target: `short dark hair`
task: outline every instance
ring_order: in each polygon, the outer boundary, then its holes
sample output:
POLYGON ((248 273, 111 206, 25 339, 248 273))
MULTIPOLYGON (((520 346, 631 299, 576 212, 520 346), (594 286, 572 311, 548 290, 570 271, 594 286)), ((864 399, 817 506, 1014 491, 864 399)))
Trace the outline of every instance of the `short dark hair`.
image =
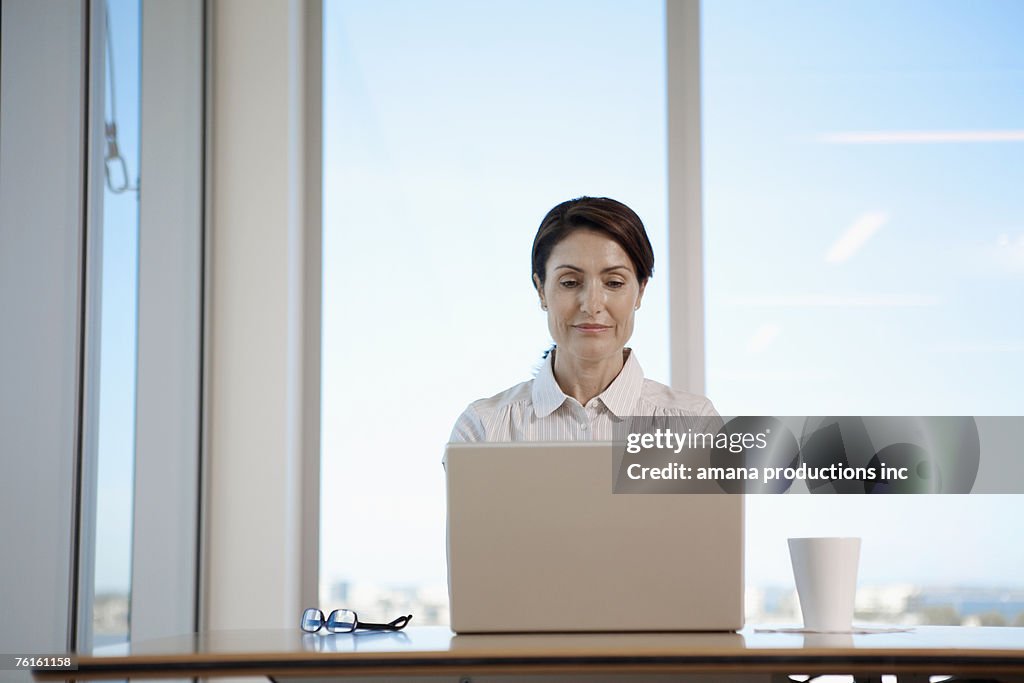
POLYGON ((542 221, 534 239, 532 253, 532 270, 542 287, 545 281, 546 265, 554 246, 578 229, 587 229, 604 233, 617 242, 630 258, 639 282, 643 285, 653 274, 654 254, 642 221, 634 211, 624 204, 609 198, 584 196, 561 203, 550 210, 542 221))

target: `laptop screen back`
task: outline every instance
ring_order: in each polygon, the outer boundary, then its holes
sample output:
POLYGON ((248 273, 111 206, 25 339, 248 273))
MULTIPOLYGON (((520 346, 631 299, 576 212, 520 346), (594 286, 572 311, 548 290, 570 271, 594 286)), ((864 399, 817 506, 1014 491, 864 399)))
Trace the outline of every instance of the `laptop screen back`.
POLYGON ((737 630, 743 626, 743 496, 722 494, 612 494, 612 444, 589 442, 551 443, 449 444, 446 456, 448 511, 448 569, 452 629, 460 632, 650 631, 737 630))

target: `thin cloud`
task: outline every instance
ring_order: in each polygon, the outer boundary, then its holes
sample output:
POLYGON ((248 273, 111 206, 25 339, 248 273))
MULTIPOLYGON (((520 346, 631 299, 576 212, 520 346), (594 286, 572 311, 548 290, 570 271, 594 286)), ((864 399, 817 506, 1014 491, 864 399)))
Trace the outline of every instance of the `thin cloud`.
POLYGON ((853 131, 821 134, 817 136, 817 141, 830 144, 920 144, 955 143, 1024 142, 1024 130, 1009 130, 916 131, 853 131))
POLYGON ((989 257, 988 261, 992 263, 1001 270, 1014 274, 1024 273, 1024 233, 1020 233, 1014 241, 1008 234, 1001 234, 997 239, 995 247, 986 249, 989 257))
POLYGON ((868 240, 890 219, 886 212, 870 212, 862 215, 846 230, 830 248, 826 254, 825 259, 826 263, 838 263, 845 262, 861 249, 868 240))
POLYGON ((772 343, 778 336, 782 328, 778 324, 772 323, 767 323, 760 326, 754 333, 748 341, 747 346, 747 352, 751 354, 759 353, 772 343))
POLYGON ((915 294, 832 295, 828 294, 808 294, 804 295, 729 295, 722 298, 725 305, 761 308, 894 308, 933 307, 940 304, 939 297, 915 294))
POLYGON ((708 375, 718 381, 748 381, 788 383, 795 381, 831 381, 839 379, 839 374, 833 370, 825 369, 809 369, 805 368, 795 369, 745 371, 725 368, 709 368, 708 375))
POLYGON ((996 341, 965 343, 951 343, 932 346, 928 350, 937 353, 965 354, 1020 353, 1024 352, 1024 341, 1014 341, 996 341))

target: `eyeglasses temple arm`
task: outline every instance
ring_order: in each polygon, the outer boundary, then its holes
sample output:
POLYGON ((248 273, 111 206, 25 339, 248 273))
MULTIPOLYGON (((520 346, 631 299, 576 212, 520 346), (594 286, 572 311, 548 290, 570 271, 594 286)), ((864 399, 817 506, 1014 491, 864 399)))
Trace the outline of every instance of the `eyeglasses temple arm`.
POLYGON ((356 628, 372 630, 400 630, 404 628, 412 618, 412 614, 406 616, 402 616, 386 624, 371 623, 359 621, 356 628))

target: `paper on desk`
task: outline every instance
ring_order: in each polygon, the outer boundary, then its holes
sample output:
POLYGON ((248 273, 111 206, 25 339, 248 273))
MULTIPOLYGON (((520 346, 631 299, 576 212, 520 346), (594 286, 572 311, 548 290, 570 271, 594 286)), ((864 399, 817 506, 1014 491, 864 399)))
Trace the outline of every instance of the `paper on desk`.
POLYGON ((870 627, 854 626, 850 629, 841 631, 827 631, 810 629, 802 627, 774 628, 755 628, 755 633, 775 633, 798 634, 875 634, 888 633, 909 632, 914 629, 907 627, 870 627))

